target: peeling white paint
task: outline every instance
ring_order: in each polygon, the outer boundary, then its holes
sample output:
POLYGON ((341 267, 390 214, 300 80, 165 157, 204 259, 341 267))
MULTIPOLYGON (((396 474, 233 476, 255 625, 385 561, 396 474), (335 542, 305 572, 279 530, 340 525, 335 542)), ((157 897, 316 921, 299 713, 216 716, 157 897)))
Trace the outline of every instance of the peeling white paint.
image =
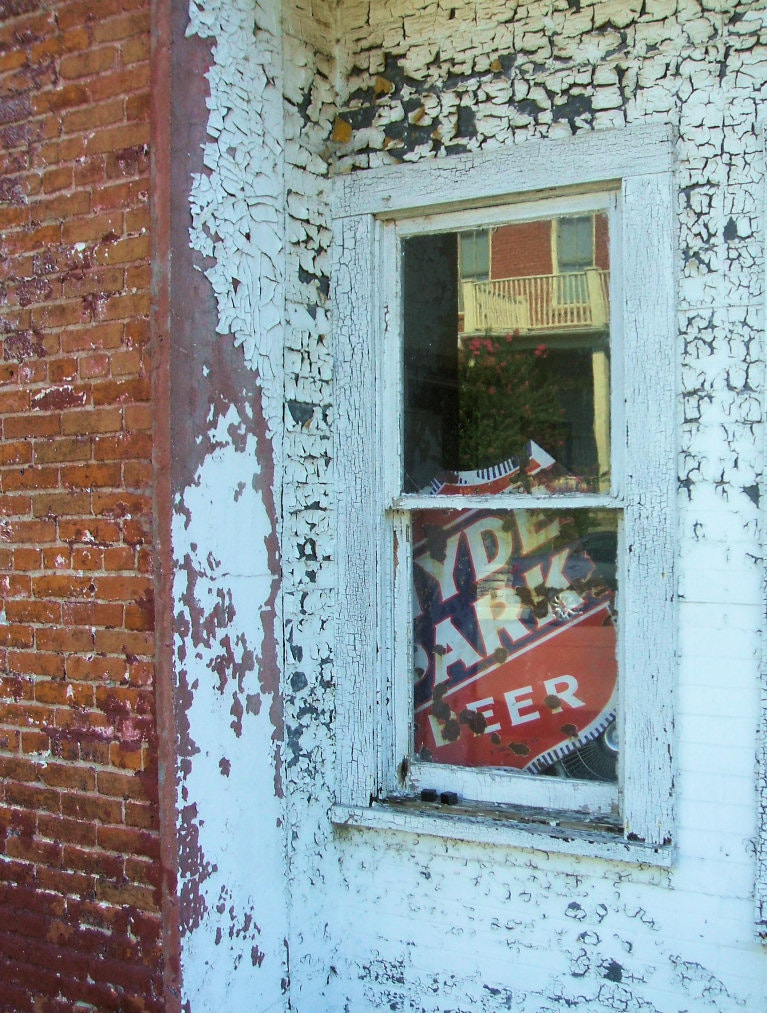
MULTIPOLYGON (((274 731, 266 710, 244 716, 241 737, 231 729, 231 685, 222 697, 211 669, 216 644, 195 645, 179 620, 178 664, 191 672, 190 739, 197 749, 182 772, 180 805, 194 804, 201 848, 197 873, 206 913, 183 938, 184 991, 194 1011, 284 1008, 309 1013, 387 1009, 553 1012, 564 1007, 590 1011, 758 1010, 767 991, 767 955, 754 937, 757 807, 754 773, 763 606, 759 489, 763 486, 764 288, 764 156, 757 126, 767 79, 767 22, 762 2, 671 0, 551 0, 521 4, 471 0, 377 3, 343 0, 336 10, 305 0, 282 4, 247 0, 192 0, 189 31, 215 43, 204 173, 193 180, 191 246, 214 262, 206 271, 219 307, 219 341, 238 346, 257 375, 273 449, 280 518, 285 707, 284 812, 274 797, 274 731), (680 651, 676 721, 677 862, 668 871, 378 830, 332 830, 335 679, 332 627, 337 588, 333 505, 336 483, 330 451, 334 343, 327 301, 330 247, 327 164, 341 172, 601 128, 645 121, 668 123, 678 130, 676 185, 678 286, 680 651), (280 840, 274 820, 286 819, 289 867, 279 848, 251 850, 252 839, 280 840), (290 943, 290 993, 283 997, 272 969, 283 959, 283 934, 290 943), (329 140, 337 114, 353 126, 345 145, 329 140), (458 134, 460 109, 473 111, 473 124, 458 134), (260 969, 250 961, 253 941, 265 955, 260 969), (375 92, 379 76, 394 86, 375 92)), ((190 572, 203 613, 222 588, 235 604, 231 630, 256 652, 272 584, 263 545, 272 525, 262 499, 250 485, 259 450, 252 435, 234 447, 231 413, 213 421, 212 450, 179 502, 174 527, 178 603, 188 594, 190 572)))
POLYGON ((270 1009, 281 1002, 284 955, 284 861, 281 804, 274 791, 275 750, 268 698, 262 698, 258 677, 264 611, 269 607, 273 577, 265 544, 272 526, 262 499, 251 483, 258 470, 258 450, 255 437, 250 435, 235 449, 230 433, 242 423, 232 407, 210 434, 216 449, 208 455, 175 511, 173 527, 178 672, 189 693, 184 717, 188 725, 186 754, 181 764, 179 806, 184 816, 181 837, 199 851, 182 855, 180 893, 192 899, 182 907, 182 965, 184 993, 192 1011, 220 1009, 270 1009))

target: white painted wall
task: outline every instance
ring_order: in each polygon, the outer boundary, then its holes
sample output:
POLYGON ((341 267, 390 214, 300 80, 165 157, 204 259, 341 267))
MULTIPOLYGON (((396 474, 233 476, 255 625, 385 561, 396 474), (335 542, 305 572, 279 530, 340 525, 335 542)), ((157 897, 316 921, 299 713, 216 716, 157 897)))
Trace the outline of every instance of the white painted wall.
MULTIPOLYGON (((209 179, 195 183, 193 243, 216 259, 210 278, 220 302, 221 341, 238 343, 255 371, 275 452, 277 503, 281 504, 284 740, 275 744, 266 702, 244 721, 241 739, 229 728, 228 701, 215 697, 207 643, 198 644, 183 622, 186 596, 193 592, 202 607, 221 586, 236 595, 236 631, 258 652, 261 612, 271 592, 262 542, 270 523, 250 482, 258 466, 253 437, 238 441, 229 415, 214 420, 216 445, 179 503, 174 533, 179 609, 178 663, 195 689, 187 712, 196 752, 181 773, 179 805, 195 805, 205 860, 218 871, 198 874, 206 914, 183 937, 185 995, 192 1011, 289 1008, 306 1013, 378 1010, 646 1011, 763 1010, 767 993, 767 956, 755 933, 754 897, 757 878, 757 727, 759 722, 763 552, 758 496, 763 468, 764 288, 764 159, 759 125, 767 76, 767 19, 763 2, 671 0, 548 0, 524 4, 500 0, 342 1, 331 18, 324 7, 286 3, 280 27, 276 5, 248 0, 193 0, 191 30, 216 39, 216 70, 211 75, 209 179), (328 818, 334 780, 334 495, 345 476, 332 472, 333 341, 325 295, 330 266, 326 166, 337 172, 544 137, 649 120, 677 128, 678 371, 679 657, 676 700, 676 861, 669 870, 371 829, 334 831, 328 818), (286 851, 252 848, 254 836, 279 817, 286 822, 286 851), (251 962, 252 929, 236 934, 247 912, 262 926, 260 969, 251 962), (248 518, 236 543, 220 531, 221 518, 248 518), (276 747, 281 748, 284 803, 273 798, 276 747), (474 128, 456 137, 459 105, 474 111, 474 128), (228 779, 218 773, 221 755, 233 763, 228 779), (258 237, 241 249, 246 230, 258 237)), ((276 822, 266 840, 281 848, 276 822)))

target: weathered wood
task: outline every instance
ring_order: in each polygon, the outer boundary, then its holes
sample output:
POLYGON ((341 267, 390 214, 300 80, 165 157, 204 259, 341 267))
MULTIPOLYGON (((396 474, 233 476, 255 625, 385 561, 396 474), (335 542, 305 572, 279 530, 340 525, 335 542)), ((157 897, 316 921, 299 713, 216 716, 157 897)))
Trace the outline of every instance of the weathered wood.
MULTIPOLYGON (((411 749, 412 703, 410 684, 410 549, 407 537, 409 512, 435 505, 433 497, 402 494, 399 245, 387 214, 397 208, 433 209, 501 195, 518 186, 518 193, 603 181, 608 195, 575 196, 570 206, 566 195, 513 210, 526 217, 566 212, 594 200, 612 205, 612 441, 612 488, 603 494, 491 497, 494 508, 601 508, 625 513, 620 580, 621 812, 626 839, 663 847, 672 839, 671 703, 675 661, 674 607, 675 461, 674 277, 669 129, 645 127, 506 149, 491 156, 462 156, 439 163, 360 173, 338 182, 338 267, 334 292, 338 321, 336 389, 343 390, 337 441, 337 462, 345 487, 339 498, 339 553, 342 625, 339 629, 339 801, 363 806, 379 793, 418 792, 430 777, 474 800, 610 815, 618 810, 618 793, 613 785, 565 782, 493 770, 415 767, 403 776, 402 760, 411 749), (614 186, 622 181, 620 208, 614 208, 614 186), (388 189, 396 177, 398 198, 388 189)), ((481 221, 482 211, 464 211, 422 221, 426 230, 456 228, 454 221, 481 221)), ((440 498, 440 507, 488 507, 488 496, 440 498)), ((417 233, 421 221, 411 217, 404 223, 403 234, 417 233)))
POLYGON ((626 834, 653 844, 668 842, 672 836, 672 769, 673 697, 676 663, 675 555, 676 533, 676 439, 674 316, 673 208, 670 173, 626 179, 623 196, 624 379, 626 404, 625 496, 626 500, 620 618, 622 641, 621 672, 621 754, 626 834))
POLYGON ((339 310, 335 331, 336 353, 334 377, 337 404, 345 406, 338 416, 335 434, 335 460, 338 478, 338 516, 337 539, 339 603, 337 629, 337 714, 338 796, 348 803, 367 804, 375 790, 375 772, 378 730, 376 680, 378 669, 378 543, 373 534, 379 527, 378 467, 375 450, 376 398, 376 362, 373 319, 373 221, 368 215, 339 221, 335 236, 337 259, 333 280, 333 299, 339 310))
POLYGON ((669 126, 650 123, 633 127, 629 130, 609 130, 581 133, 574 137, 542 140, 532 140, 487 152, 479 152, 401 167, 393 166, 338 177, 335 182, 337 213, 342 216, 366 213, 384 215, 447 206, 470 200, 475 206, 487 199, 494 199, 565 187, 580 187, 665 170, 669 164, 672 134, 669 126))

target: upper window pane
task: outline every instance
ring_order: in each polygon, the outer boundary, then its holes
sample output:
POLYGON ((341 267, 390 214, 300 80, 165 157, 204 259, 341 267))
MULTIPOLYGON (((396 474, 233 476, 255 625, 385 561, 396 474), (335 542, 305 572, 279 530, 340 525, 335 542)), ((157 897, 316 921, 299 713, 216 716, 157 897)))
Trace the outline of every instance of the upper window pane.
POLYGON ((404 361, 404 491, 444 491, 445 484, 474 485, 477 470, 498 479, 492 491, 525 491, 537 455, 557 462, 557 479, 549 491, 601 492, 610 486, 610 342, 608 217, 602 212, 501 224, 491 228, 414 236, 403 239, 404 361))

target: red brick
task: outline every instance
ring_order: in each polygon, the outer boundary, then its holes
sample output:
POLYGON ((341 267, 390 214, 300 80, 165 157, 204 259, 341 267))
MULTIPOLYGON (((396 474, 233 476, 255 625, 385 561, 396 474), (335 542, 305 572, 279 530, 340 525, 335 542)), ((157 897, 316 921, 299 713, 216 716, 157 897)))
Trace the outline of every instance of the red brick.
POLYGON ((149 252, 149 235, 143 235, 122 239, 110 244, 102 246, 97 252, 96 257, 98 263, 107 264, 118 264, 147 259, 149 252))
POLYGON ((64 281, 62 291, 65 298, 80 298, 83 317, 92 320, 97 319, 102 311, 102 304, 124 289, 124 271, 122 267, 96 269, 92 268, 86 271, 71 273, 64 281))
POLYGON ((92 649, 93 644, 92 635, 89 630, 72 626, 40 628, 36 631, 35 643, 39 650, 55 652, 86 652, 92 649))
POLYGON ((86 143, 86 150, 87 154, 105 153, 140 144, 148 144, 150 138, 149 125, 143 122, 138 122, 101 129, 89 134, 86 143))
POLYGON ((16 701, 33 699, 34 693, 34 681, 28 677, 2 675, 0 678, 0 696, 7 699, 12 699, 16 701))
POLYGON ((59 544, 55 546, 46 546, 43 550, 43 569, 58 571, 71 569, 71 551, 69 547, 59 544))
POLYGON ((63 166, 50 169, 43 174, 42 183, 42 188, 45 193, 49 193, 72 187, 74 174, 72 166, 63 166))
POLYGON ((159 855, 159 841, 157 835, 138 829, 104 826, 99 826, 97 832, 99 845, 113 851, 136 855, 142 855, 156 859, 159 855))
POLYGON ((125 232, 131 234, 136 234, 151 228, 151 219, 148 205, 144 204, 125 211, 125 232))
MULTIPOLYGON (((96 846, 96 827, 90 823, 77 820, 60 818, 41 814, 38 820, 38 833, 41 837, 62 842, 62 844, 77 844, 87 846, 96 846)), ((72 849, 63 848, 63 863, 71 868, 68 858, 72 849)), ((98 860, 105 857, 99 854, 96 856, 92 856, 95 860, 93 864, 98 866, 98 860)))
POLYGON ((92 505, 93 513, 97 516, 118 518, 127 517, 134 517, 151 508, 147 497, 126 491, 102 491, 98 490, 93 493, 92 505))
POLYGON ((149 292, 139 292, 134 294, 113 296, 99 308, 98 315, 99 320, 129 319, 137 316, 148 315, 150 306, 149 292))
POLYGON ((12 804, 32 810, 42 810, 56 813, 60 812, 61 795, 59 791, 30 784, 21 784, 17 782, 10 781, 5 784, 5 804, 12 804))
MULTIPOLYGON (((95 627, 120 627, 123 623, 123 605, 115 603, 106 604, 101 602, 77 602, 65 601, 62 606, 62 614, 64 622, 85 624, 95 627)), ((96 660, 88 659, 88 665, 96 664, 96 660)), ((73 663, 78 659, 68 659, 68 664, 73 663)))
POLYGON ((19 858, 25 862, 44 863, 48 865, 58 865, 61 861, 61 845, 51 841, 36 841, 21 837, 12 837, 5 843, 5 854, 12 858, 19 858))
POLYGON ((86 437, 68 437, 45 441, 38 439, 34 441, 34 455, 36 463, 67 462, 89 460, 91 449, 90 440, 86 437))
POLYGON ((82 740, 78 745, 78 758, 87 761, 105 765, 109 763, 109 751, 110 747, 108 742, 95 740, 82 740))
POLYGON ((149 602, 146 606, 132 605, 126 605, 125 610, 125 625, 127 629, 139 631, 143 630, 150 631, 154 629, 154 609, 149 602))
POLYGON ((137 908, 147 911, 156 910, 157 904, 153 889, 129 883, 112 882, 99 879, 96 884, 96 895, 101 900, 120 905, 128 905, 132 908, 137 908))
POLYGON ((62 119, 63 133, 71 133, 89 131, 102 127, 112 126, 122 122, 124 118, 124 107, 122 98, 116 98, 112 100, 95 104, 90 104, 86 107, 73 110, 65 114, 62 119))
POLYGON ((142 804, 134 802, 126 802, 125 809, 125 821, 127 825, 155 831, 159 830, 159 825, 158 812, 156 807, 150 804, 142 804))
POLYGON ((30 399, 29 392, 25 390, 6 390, 0 391, 0 415, 22 412, 26 412, 29 408, 30 399))
MULTIPOLYGON (((0 805, 0 835, 5 836, 8 830, 31 837, 35 832, 37 821, 36 813, 23 809, 16 809, 9 806, 0 805)), ((0 887, 0 905, 4 903, 7 887, 0 887)))
POLYGON ((151 459, 152 443, 151 433, 145 432, 137 433, 121 433, 117 436, 95 437, 93 445, 93 454, 96 459, 105 461, 140 458, 151 459))
MULTIPOLYGON (((92 215, 82 219, 76 219, 65 222, 62 226, 62 242, 69 244, 84 242, 91 242, 95 243, 103 240, 108 235, 121 235, 123 230, 123 214, 121 210, 110 214, 92 215)), ((96 158, 88 158, 87 163, 98 162, 102 167, 103 173, 103 156, 96 156, 96 158)))
POLYGON ((89 34, 83 27, 72 31, 54 33, 37 45, 30 48, 30 62, 35 63, 43 61, 50 56, 58 56, 64 53, 87 49, 90 41, 89 34))
POLYGON ((23 464, 29 463, 32 459, 32 444, 27 441, 22 442, 8 442, 0 443, 0 466, 23 464))
POLYGON ((54 521, 26 520, 16 517, 12 517, 3 524, 3 536, 6 540, 15 544, 26 543, 37 544, 54 541, 56 537, 56 525, 54 521))
POLYGON ((85 379, 89 379, 108 376, 110 372, 110 357, 106 354, 95 354, 93 355, 83 356, 80 361, 79 369, 81 377, 85 379))
POLYGON ((92 463, 88 464, 74 465, 61 468, 61 481, 63 486, 70 488, 81 488, 118 487, 121 481, 121 473, 119 464, 109 463, 92 463))
POLYGON ((123 806, 120 801, 100 796, 88 796, 71 793, 62 794, 61 807, 62 815, 75 819, 106 824, 120 824, 123 819, 123 806))
MULTIPOLYGON (((38 885, 44 889, 54 890, 60 893, 78 896, 92 892, 94 884, 92 878, 83 874, 67 872, 58 868, 54 869, 43 866, 36 869, 38 885)), ((63 991, 63 986, 68 979, 61 979, 57 991, 63 991)), ((73 962, 74 954, 67 953, 67 962, 73 962)))
POLYGON ((19 233, 4 237, 2 243, 2 252, 7 256, 41 249, 56 244, 60 241, 61 229, 59 225, 48 225, 42 228, 38 225, 27 232, 19 233))
POLYGON ((147 92, 131 96, 126 101, 126 116, 129 120, 138 119, 145 119, 149 114, 150 104, 149 95, 147 92))
POLYGON ((83 435, 87 433, 103 433, 120 431, 122 427, 122 412, 116 408, 99 408, 67 412, 61 417, 61 431, 66 435, 83 435))
MULTIPOLYGON (((74 175, 74 181, 77 186, 89 185, 104 179, 105 167, 105 160, 103 155, 98 155, 78 160, 75 166, 74 175)), ((66 241, 63 228, 62 233, 62 238, 66 241)))
POLYGON ((58 530, 62 541, 69 543, 100 544, 105 545, 112 544, 120 540, 120 526, 110 519, 87 517, 82 519, 59 521, 58 530))
POLYGON ((6 438, 14 439, 30 437, 51 436, 59 435, 61 428, 61 417, 56 414, 49 415, 36 413, 33 417, 28 414, 17 416, 8 416, 3 421, 3 431, 6 438))
POLYGON ((32 627, 23 625, 13 624, 0 624, 0 646, 16 648, 28 648, 33 646, 34 640, 34 633, 32 627))
POLYGON ((64 331, 61 335, 61 348, 63 352, 89 351, 99 349, 111 349, 120 347, 123 339, 123 327, 118 323, 93 323, 64 331))
POLYGON ((0 473, 0 479, 3 491, 35 490, 56 488, 59 480, 59 468, 50 466, 32 466, 24 468, 11 470, 0 473))
POLYGON ((37 493, 34 497, 32 512, 35 517, 56 516, 76 516, 90 513, 90 496, 86 493, 63 493, 37 493))
MULTIPOLYGON (((97 771, 97 786, 100 794, 138 801, 147 801, 146 780, 144 776, 136 774, 117 773, 106 771, 97 771)), ((150 801, 155 802, 155 795, 152 795, 150 801)))
POLYGON ((59 384, 69 380, 73 380, 77 378, 78 372, 78 363, 76 358, 67 358, 49 362, 48 369, 48 378, 53 383, 59 384))
POLYGON ((96 787, 96 770, 91 767, 47 763, 39 765, 38 772, 40 780, 48 786, 85 791, 93 791, 96 787))
POLYGON ((34 200, 30 207, 32 218, 42 223, 61 220, 69 217, 88 214, 90 210, 90 195, 88 191, 82 190, 68 193, 60 193, 50 197, 34 200))
POLYGON ((102 74, 116 65, 118 53, 116 46, 103 46, 83 52, 68 54, 62 58, 59 66, 61 77, 70 80, 97 74, 102 74))
POLYGON ((97 18, 105 18, 116 14, 129 5, 118 0, 100 0, 97 14, 94 8, 92 0, 76 0, 59 6, 57 13, 57 23, 62 30, 93 23, 97 18))
POLYGON ((50 737, 43 733, 34 731, 24 731, 21 735, 21 749, 25 754, 46 753, 50 750, 50 737))
MULTIPOLYGON (((0 586, 4 591, 6 600, 21 597, 28 597, 31 592, 31 577, 22 573, 11 573, 3 576, 0 580, 0 586)), ((11 497, 5 497, 6 500, 11 497)))
MULTIPOLYGON (((102 851, 93 851, 75 847, 70 847, 65 844, 63 855, 63 862, 69 868, 101 876, 122 877, 124 870, 124 858, 120 855, 106 854, 102 851)), ((95 823, 90 822, 85 824, 92 833, 94 840, 86 843, 95 845, 97 836, 95 823)), ((104 941, 102 937, 102 945, 104 941)))
POLYGON ((0 514, 12 516, 27 515, 31 512, 31 498, 28 496, 12 496, 7 494, 0 498, 0 514))
POLYGON ((124 658, 72 655, 66 659, 66 674, 69 679, 75 681, 99 681, 120 682, 125 678, 126 662, 124 658))
POLYGON ((0 776, 9 780, 27 782, 31 783, 37 781, 37 764, 24 758, 0 756, 0 776))
POLYGON ((69 705, 80 707, 92 707, 94 700, 93 691, 91 687, 78 684, 74 685, 56 681, 38 681, 35 685, 35 700, 40 703, 64 706, 69 705))
POLYGON ((81 570, 98 571, 104 569, 104 550, 99 547, 77 547, 72 552, 72 567, 76 570, 81 570))
POLYGON ((140 36, 147 38, 150 25, 148 10, 140 10, 120 17, 102 19, 94 28, 93 35, 95 42, 109 42, 140 36))
POLYGON ((32 98, 36 112, 56 112, 76 106, 86 104, 89 100, 88 88, 81 84, 67 84, 53 90, 41 90, 32 98))
POLYGON ((42 562, 42 554, 39 549, 25 548, 16 548, 13 553, 13 568, 17 571, 25 571, 40 570, 42 562))
MULTIPOLYGON (((58 655, 39 651, 28 651, 15 650, 8 652, 8 665, 11 672, 23 675, 34 675, 46 677, 53 679, 64 677, 64 658, 58 655)), ((39 700, 36 688, 36 699, 44 703, 60 701, 39 700)))
POLYGON ((161 886, 162 875, 157 863, 149 860, 132 857, 127 857, 124 864, 125 876, 132 882, 143 884, 157 888, 161 886))
POLYGON ((104 551, 102 561, 104 569, 108 571, 122 570, 123 571, 133 570, 135 566, 135 558, 136 554, 133 548, 126 546, 118 546, 104 551))
POLYGON ((141 35, 133 38, 124 43, 121 48, 122 65, 128 65, 132 63, 139 63, 148 60, 150 55, 150 43, 148 35, 141 35))
POLYGON ((59 602, 28 600, 6 600, 5 605, 6 616, 11 621, 38 623, 56 623, 61 621, 62 615, 62 608, 59 602))
POLYGON ((59 328, 80 322, 81 318, 81 308, 76 302, 67 301, 67 302, 52 303, 42 306, 32 307, 31 318, 33 326, 44 328, 59 328))
POLYGON ((126 406, 124 417, 126 430, 151 430, 153 423, 153 414, 150 404, 133 404, 126 406))
POLYGON ((37 598, 92 598, 96 596, 96 583, 90 576, 62 575, 42 575, 32 579, 32 593, 37 598))

